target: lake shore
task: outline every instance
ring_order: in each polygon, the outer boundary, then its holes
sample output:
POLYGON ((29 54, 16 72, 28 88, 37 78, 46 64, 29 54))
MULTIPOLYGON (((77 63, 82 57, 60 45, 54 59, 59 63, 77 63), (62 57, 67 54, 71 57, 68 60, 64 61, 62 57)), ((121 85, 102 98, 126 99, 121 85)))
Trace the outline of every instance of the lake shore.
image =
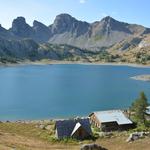
POLYGON ((112 63, 106 62, 90 62, 74 61, 57 61, 51 60, 48 60, 44 61, 29 61, 19 62, 14 64, 8 63, 4 64, 0 63, 0 66, 7 67, 16 66, 20 65, 18 66, 29 65, 47 65, 62 64, 72 64, 87 65, 99 65, 114 66, 126 66, 140 68, 150 68, 150 65, 138 64, 131 63, 113 62, 115 63, 111 62, 112 63))

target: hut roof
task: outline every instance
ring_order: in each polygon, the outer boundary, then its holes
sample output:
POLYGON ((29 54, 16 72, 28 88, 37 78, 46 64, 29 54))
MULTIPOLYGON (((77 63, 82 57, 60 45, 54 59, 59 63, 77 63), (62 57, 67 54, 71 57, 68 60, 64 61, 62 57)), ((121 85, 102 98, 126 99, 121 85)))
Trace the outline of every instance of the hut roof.
POLYGON ((71 134, 71 136, 82 126, 79 122, 77 123, 76 124, 71 134))
POLYGON ((113 122, 117 122, 118 125, 132 124, 132 121, 127 118, 124 113, 120 110, 110 110, 106 111, 102 111, 94 112, 94 113, 99 121, 102 123, 113 122))
POLYGON ((89 118, 84 118, 80 119, 82 118, 78 119, 80 118, 76 119, 62 120, 60 120, 56 121, 56 126, 55 126, 57 130, 57 134, 58 138, 61 138, 73 136, 71 135, 78 130, 81 126, 85 129, 88 134, 89 132, 89 135, 92 135, 91 127, 90 123, 89 118))

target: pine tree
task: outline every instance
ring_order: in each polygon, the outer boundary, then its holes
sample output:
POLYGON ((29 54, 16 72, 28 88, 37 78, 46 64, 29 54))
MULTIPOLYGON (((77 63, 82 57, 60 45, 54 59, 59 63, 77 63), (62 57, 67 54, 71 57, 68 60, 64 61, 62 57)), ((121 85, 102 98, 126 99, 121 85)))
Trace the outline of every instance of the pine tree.
POLYGON ((132 104, 131 108, 130 109, 133 113, 133 118, 135 121, 136 122, 139 124, 145 124, 145 119, 146 121, 145 116, 145 114, 147 110, 148 105, 148 101, 146 96, 144 92, 141 92, 139 98, 135 100, 132 104))

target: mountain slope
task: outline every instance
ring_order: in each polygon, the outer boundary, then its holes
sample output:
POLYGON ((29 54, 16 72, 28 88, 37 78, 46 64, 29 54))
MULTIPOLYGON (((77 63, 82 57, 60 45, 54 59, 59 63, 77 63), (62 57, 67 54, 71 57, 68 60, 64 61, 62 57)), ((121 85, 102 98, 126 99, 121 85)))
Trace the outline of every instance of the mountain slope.
POLYGON ((116 44, 108 49, 107 48, 108 53, 114 56, 114 55, 119 57, 120 59, 117 61, 122 62, 132 63, 145 64, 150 64, 150 34, 146 34, 146 35, 137 36, 133 37, 131 37, 120 42, 116 44))
POLYGON ((16 63, 22 61, 30 60, 31 61, 36 61, 44 59, 51 60, 55 60, 60 61, 58 60, 69 61, 75 61, 90 62, 94 61, 96 57, 102 56, 102 59, 105 59, 107 56, 106 52, 94 52, 84 49, 80 49, 80 48, 68 45, 61 44, 61 45, 45 43, 46 44, 39 44, 30 39, 16 40, 11 40, 1 39, 0 37, 0 62, 6 63, 8 62, 12 63, 16 63))

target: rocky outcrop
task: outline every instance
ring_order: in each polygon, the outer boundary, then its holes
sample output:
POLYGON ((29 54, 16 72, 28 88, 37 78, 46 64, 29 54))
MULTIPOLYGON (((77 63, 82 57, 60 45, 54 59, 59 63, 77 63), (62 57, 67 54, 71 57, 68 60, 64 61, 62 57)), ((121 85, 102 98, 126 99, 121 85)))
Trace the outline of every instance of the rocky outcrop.
POLYGON ((33 39, 39 43, 43 43, 47 41, 48 41, 51 36, 51 32, 49 28, 40 22, 39 22, 35 20, 33 23, 33 32, 34 34, 33 39))
POLYGON ((86 144, 82 146, 80 150, 107 150, 107 149, 100 146, 101 145, 93 144, 86 144))
POLYGON ((67 14, 63 14, 56 16, 56 19, 55 19, 53 24, 50 26, 50 30, 51 30, 53 36, 57 34, 68 33, 70 33, 72 36, 76 38, 77 37, 81 36, 81 35, 83 36, 84 35, 89 31, 90 25, 89 23, 76 20, 76 19, 71 16, 67 14))
POLYGON ((146 136, 149 136, 150 134, 150 132, 134 132, 136 133, 131 133, 127 140, 125 141, 128 142, 132 142, 136 140, 140 139, 146 136))
POLYGON ((33 36, 33 32, 32 27, 29 26, 26 22, 25 18, 23 17, 19 17, 17 18, 13 21, 12 26, 9 31, 13 34, 11 35, 14 35, 18 37, 19 38, 32 38, 33 36))

